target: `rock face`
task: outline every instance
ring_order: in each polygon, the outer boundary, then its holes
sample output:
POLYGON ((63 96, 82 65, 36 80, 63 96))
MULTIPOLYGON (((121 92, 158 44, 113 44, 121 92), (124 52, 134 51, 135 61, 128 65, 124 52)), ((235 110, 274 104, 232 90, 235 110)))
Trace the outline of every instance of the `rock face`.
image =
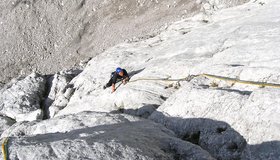
POLYGON ((9 137, 7 136, 18 137, 23 135, 27 136, 31 136, 39 134, 55 133, 59 132, 60 133, 65 133, 69 132, 73 130, 99 126, 106 125, 111 125, 121 123, 130 122, 134 122, 139 120, 139 118, 131 116, 118 114, 113 114, 98 112, 94 112, 88 111, 86 112, 82 112, 78 114, 72 114, 58 117, 38 122, 39 121, 28 122, 24 122, 18 123, 14 125, 9 129, 5 131, 2 135, 2 137, 9 137))
MULTIPOLYGON (((102 113, 92 113, 94 112, 86 114, 92 117, 99 117, 96 119, 91 119, 94 121, 85 121, 93 127, 81 127, 81 129, 77 128, 66 133, 50 133, 41 135, 12 138, 9 141, 9 159, 15 159, 24 160, 31 157, 34 159, 83 159, 162 159, 181 159, 185 160, 190 159, 203 159, 208 160, 212 159, 209 153, 208 153, 199 147, 174 137, 175 135, 171 131, 160 125, 148 120, 136 119, 126 115, 113 115, 102 113), (106 122, 113 117, 114 122, 110 121, 111 125, 106 122), (134 119, 133 121, 129 121, 129 119, 134 119), (20 146, 24 144, 24 148, 20 146), (113 123, 118 122, 117 125, 113 123)), ((72 115, 70 119, 81 116, 83 115, 72 115)), ((59 120, 63 120, 67 122, 67 115, 59 120)))
POLYGON ((34 73, 21 80, 20 80, 13 84, 10 84, 10 86, 6 86, 6 88, 1 89, 0 94, 0 112, 1 114, 16 120, 17 121, 30 121, 38 119, 42 119, 43 113, 41 109, 41 103, 44 97, 45 85, 45 79, 41 76, 37 74, 34 73))
POLYGON ((140 80, 138 79, 179 78, 206 73, 252 81, 272 83, 280 83, 279 74, 279 60, 274 58, 279 57, 278 50, 279 36, 274 33, 279 33, 279 16, 275 16, 280 4, 276 1, 272 1, 266 5, 255 2, 233 9, 225 10, 213 16, 210 24, 202 22, 199 16, 176 23, 157 36, 140 42, 120 44, 96 57, 91 60, 83 72, 72 81, 76 90, 66 107, 58 112, 58 116, 87 110, 112 112, 120 109, 125 113, 133 112, 137 114, 142 109, 152 105, 157 108, 157 112, 163 112, 165 118, 152 114, 152 119, 165 125, 181 137, 192 140, 192 136, 200 135, 197 143, 216 158, 228 157, 230 159, 240 158, 249 159, 261 159, 265 157, 271 159, 277 159, 277 152, 279 137, 279 112, 278 90, 270 88, 259 88, 255 86, 232 83, 200 77, 195 78, 188 82, 180 82, 179 90, 173 87, 176 83, 159 80, 140 80), (102 90, 102 86, 107 83, 111 70, 119 66, 123 67, 134 73, 129 84, 117 88, 117 91, 111 94, 110 89, 102 90), (179 119, 175 120, 171 117, 178 117, 182 119, 203 118, 197 121, 197 126, 188 125, 189 121, 185 122, 179 119), (245 11, 250 17, 242 17, 245 11), (80 104, 85 104, 82 108, 76 107, 80 104), (259 150, 251 146, 258 146, 261 145, 259 150), (205 123, 205 119, 215 121, 205 123), (269 150, 265 150, 262 146, 268 146, 269 150), (217 148, 213 147, 214 141, 217 148), (98 75, 93 71, 99 71, 98 75), (172 128, 178 124, 178 128, 172 128), (216 121, 221 123, 214 123, 216 121))
POLYGON ((230 125, 224 122, 214 120, 205 118, 185 118, 187 119, 176 117, 168 117, 159 112, 155 111, 150 117, 150 119, 158 123, 164 124, 168 128, 174 131, 180 138, 184 140, 200 146, 204 149, 208 151, 212 156, 218 159, 223 159, 227 160, 236 159, 240 159, 245 149, 246 145, 246 141, 240 134, 230 127, 230 125))
POLYGON ((73 114, 65 116, 62 116, 42 121, 24 122, 18 123, 14 125, 9 129, 6 130, 2 135, 2 137, 16 137, 25 135, 26 136, 31 136, 39 134, 56 133, 65 133, 69 132, 73 130, 81 129, 105 125, 111 125, 120 123, 131 122, 139 121, 139 118, 131 116, 118 114, 114 114, 86 111, 88 112, 82 112, 78 114, 73 114))
MULTIPOLYGON (((100 53, 105 49, 123 41, 127 39, 136 39, 132 37, 140 37, 145 38, 145 34, 156 34, 159 29, 166 24, 182 18, 190 16, 200 11, 202 5, 190 0, 169 0, 163 1, 151 0, 124 0, 120 1, 114 0, 99 1, 81 0, 73 0, 51 1, 38 0, 34 1, 28 0, 2 0, 0 3, 0 25, 1 29, 0 38, 0 51, 1 55, 0 62, 0 81, 7 82, 12 78, 20 74, 28 75, 31 71, 36 70, 46 74, 52 74, 65 68, 69 68, 83 59, 94 56, 100 53)), ((224 6, 239 4, 248 0, 228 0, 226 1, 219 1, 218 4, 230 4, 224 6)), ((207 3, 207 1, 201 3, 207 3)))
POLYGON ((45 111, 46 115, 45 114, 46 118, 53 117, 60 110, 64 108, 67 104, 75 89, 73 88, 73 84, 70 84, 70 81, 75 77, 82 71, 78 69, 79 70, 72 70, 62 71, 48 78, 48 80, 47 85, 49 89, 47 98, 45 99, 44 106, 45 111))
MULTIPOLYGON (((66 73, 60 73, 50 78, 46 86, 48 98, 44 102, 52 113, 50 119, 42 120, 18 122, 7 128, 10 124, 4 127, 2 137, 10 137, 8 145, 10 159, 57 159, 185 159, 233 159, 250 160, 261 159, 278 160, 280 147, 279 126, 279 88, 252 86, 253 81, 272 83, 280 84, 280 57, 279 53, 280 47, 280 17, 279 13, 280 1, 276 0, 270 0, 264 4, 259 1, 253 1, 244 5, 211 13, 209 21, 201 14, 175 23, 159 34, 141 41, 122 43, 92 58, 80 74, 68 77, 66 73), (111 88, 103 89, 103 85, 107 83, 111 73, 117 67, 125 68, 130 74, 130 82, 125 85, 117 83, 117 90, 111 94, 111 88), (236 81, 229 82, 224 79, 214 79, 202 73, 247 80, 247 84, 240 84, 236 81)), ((23 94, 29 97, 40 97, 40 82, 44 83, 44 78, 32 75, 24 79, 5 86, 1 91, 3 114, 10 117, 15 115, 6 112, 15 110, 16 119, 20 119, 21 112, 11 104, 29 104, 23 108, 38 106, 28 101, 22 101, 23 94), (29 92, 30 86, 35 89, 29 92)), ((23 115, 37 119, 26 114, 33 113, 36 107, 23 115)))
POLYGON ((10 118, 4 116, 0 116, 0 134, 2 134, 5 130, 9 129, 9 127, 13 125, 15 122, 15 121, 10 118))

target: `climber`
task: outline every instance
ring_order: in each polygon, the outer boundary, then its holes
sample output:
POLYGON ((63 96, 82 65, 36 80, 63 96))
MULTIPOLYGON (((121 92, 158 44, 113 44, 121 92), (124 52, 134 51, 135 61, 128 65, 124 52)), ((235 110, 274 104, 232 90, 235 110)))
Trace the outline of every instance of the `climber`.
POLYGON ((116 90, 115 85, 119 79, 121 79, 123 84, 125 85, 129 80, 129 76, 126 70, 119 67, 117 69, 116 67, 116 71, 111 73, 111 77, 109 81, 103 88, 103 89, 107 89, 105 88, 112 86, 112 92, 114 92, 116 90))

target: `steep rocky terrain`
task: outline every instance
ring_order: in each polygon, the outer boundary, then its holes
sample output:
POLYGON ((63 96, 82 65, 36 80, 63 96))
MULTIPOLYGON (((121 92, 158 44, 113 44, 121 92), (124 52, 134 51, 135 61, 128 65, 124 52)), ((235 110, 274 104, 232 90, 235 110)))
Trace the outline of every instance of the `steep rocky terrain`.
POLYGON ((0 44, 0 51, 1 55, 0 60, 0 80, 1 84, 6 83, 12 78, 22 75, 26 75, 35 70, 45 74, 52 74, 66 68, 70 68, 74 65, 78 65, 81 60, 85 60, 102 52, 109 47, 126 40, 134 40, 151 37, 158 33, 160 29, 166 27, 167 24, 185 17, 191 16, 200 11, 204 11, 203 4, 205 4, 206 10, 219 9, 213 6, 219 6, 220 8, 239 4, 247 0, 240 0, 216 1, 210 2, 206 1, 178 0, 167 0, 162 2, 155 0, 107 0, 103 1, 93 0, 62 0, 56 1, 34 0, 4 0, 0 2, 0 44))
POLYGON ((280 16, 279 12, 280 2, 276 0, 259 1, 254 0, 246 4, 231 8, 219 10, 209 4, 202 5, 209 14, 201 13, 189 18, 173 23, 156 35, 148 38, 128 41, 114 46, 94 57, 86 64, 83 70, 75 69, 65 70, 53 75, 32 74, 26 77, 13 80, 4 86, 0 91, 1 134, 2 142, 8 138, 7 154, 10 159, 169 159, 209 159, 276 160, 280 159, 279 95, 280 79, 279 70, 280 16), (131 77, 130 82, 125 85, 118 83, 116 91, 112 93, 110 87, 104 90, 103 86, 109 79, 111 72, 117 67, 122 67, 126 69, 131 77), (246 84, 239 81, 228 81, 229 78, 245 80, 246 84))

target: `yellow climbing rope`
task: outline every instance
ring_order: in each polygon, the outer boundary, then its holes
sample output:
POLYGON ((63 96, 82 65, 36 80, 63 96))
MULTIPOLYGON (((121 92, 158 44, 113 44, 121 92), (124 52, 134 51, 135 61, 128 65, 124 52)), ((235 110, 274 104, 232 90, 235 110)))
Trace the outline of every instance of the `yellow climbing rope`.
POLYGON ((280 84, 269 83, 261 82, 250 81, 242 80, 236 78, 232 78, 220 76, 208 74, 201 74, 197 75, 190 75, 186 77, 177 79, 161 78, 141 78, 134 80, 133 80, 129 82, 143 81, 141 80, 150 81, 189 81, 194 78, 200 76, 202 76, 208 78, 216 79, 224 81, 227 81, 233 83, 238 83, 242 84, 253 85, 261 87, 267 87, 280 88, 280 84))
POLYGON ((6 137, 3 142, 2 144, 2 148, 3 160, 7 160, 7 152, 8 154, 7 150, 7 146, 8 140, 10 138, 6 137))
POLYGON ((249 85, 253 85, 261 87, 267 87, 280 88, 280 84, 269 83, 263 82, 259 82, 251 81, 241 80, 236 78, 232 78, 219 76, 208 74, 201 74, 201 76, 205 76, 204 77, 216 79, 230 82, 235 83, 245 84, 249 85))
POLYGON ((187 79, 189 77, 185 77, 185 78, 176 79, 162 78, 141 78, 130 81, 129 82, 144 81, 183 81, 187 79))

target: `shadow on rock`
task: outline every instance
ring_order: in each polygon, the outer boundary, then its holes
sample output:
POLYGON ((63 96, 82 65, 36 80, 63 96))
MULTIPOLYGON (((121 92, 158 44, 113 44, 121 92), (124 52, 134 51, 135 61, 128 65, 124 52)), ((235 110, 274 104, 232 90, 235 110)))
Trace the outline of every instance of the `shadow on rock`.
POLYGON ((215 89, 218 90, 230 92, 234 92, 242 95, 249 95, 253 92, 251 91, 242 91, 234 89, 230 89, 220 88, 215 89))
MULTIPOLYGON (((138 109, 120 109, 110 113, 123 113, 144 118, 147 118, 155 122, 163 125, 167 128, 173 131, 177 136, 179 138, 185 141, 198 145, 202 148, 210 153, 215 158, 224 160, 241 159, 259 160, 263 159, 272 160, 280 160, 280 141, 276 141, 264 142, 260 144, 252 145, 248 144, 242 135, 232 128, 228 123, 221 121, 214 120, 205 118, 189 118, 171 117, 167 116, 160 112, 156 111, 159 106, 145 104, 144 106, 138 109)), ((249 93, 242 93, 245 94, 251 94, 249 93)))
POLYGON ((146 69, 144 68, 134 71, 128 73, 128 74, 130 77, 130 78, 137 74, 138 74, 144 70, 146 69))
POLYGON ((205 118, 188 118, 186 119, 178 117, 166 117, 162 112, 154 111, 159 107, 152 105, 146 105, 141 108, 137 109, 121 109, 110 113, 124 113, 132 115, 146 118, 147 117, 154 122, 159 123, 163 125, 174 132, 177 136, 179 138, 185 141, 198 145, 202 148, 210 153, 214 157, 218 159, 228 160, 237 159, 241 159, 241 157, 246 148, 247 143, 243 136, 236 131, 228 124, 224 122, 205 118))
POLYGON ((165 126, 169 129, 175 132, 178 137, 184 140, 198 145, 208 152, 214 157, 218 159, 227 160, 237 159, 252 160, 264 160, 262 159, 271 160, 280 160, 280 141, 262 142, 264 143, 253 145, 247 144, 246 140, 244 139, 242 135, 232 128, 228 123, 205 118, 189 118, 169 117, 160 112, 156 111, 148 118, 165 126))
POLYGON ((79 69, 70 69, 72 70, 68 70, 57 73, 53 75, 46 75, 44 76, 47 82, 46 81, 45 90, 44 99, 41 103, 41 107, 43 110, 44 114, 43 119, 48 119, 50 118, 50 114, 49 107, 51 107, 54 102, 59 98, 64 97, 61 95, 68 95, 64 98, 66 99, 71 97, 74 91, 74 85, 69 83, 72 82, 70 81, 80 74, 83 70, 79 69), (69 94, 65 92, 67 92, 72 92, 69 94))
POLYGON ((252 145, 248 145, 246 151, 247 152, 243 155, 242 159, 259 160, 279 160, 280 158, 280 141, 267 141, 269 142, 264 142, 260 144, 252 145))
POLYGON ((8 140, 10 141, 8 148, 12 148, 9 153, 10 159, 21 159, 17 157, 15 157, 24 153, 35 159, 41 159, 43 156, 46 160, 46 151, 50 159, 54 157, 62 159, 84 159, 85 156, 89 159, 104 159, 104 155, 108 159, 156 159, 167 160, 171 159, 180 160, 196 159, 203 160, 211 160, 213 159, 209 153, 198 146, 181 140, 176 137, 173 132, 167 129, 163 126, 155 123, 149 120, 142 119, 142 120, 132 122, 128 121, 123 123, 103 125, 74 130, 66 133, 51 133, 33 136, 31 137, 12 137, 8 140), (63 149, 63 154, 57 154, 56 150, 63 149), (26 147, 24 151, 20 150, 22 146, 26 147), (63 146, 63 148, 59 148, 58 146, 63 146), (40 147, 36 146, 40 143, 40 147), (82 146, 83 148, 76 146, 82 146))
POLYGON ((122 108, 118 110, 113 111, 109 112, 115 114, 120 114, 122 113, 130 115, 139 117, 143 118, 147 118, 160 106, 156 104, 144 104, 143 107, 142 107, 138 109, 124 109, 122 108))
POLYGON ((205 118, 189 118, 185 119, 177 117, 166 117, 163 113, 156 111, 148 118, 165 126, 169 129, 175 132, 178 137, 184 140, 198 145, 208 152, 214 157, 218 159, 230 160, 235 159, 240 159, 242 154, 246 147, 246 140, 236 131, 228 124, 224 122, 205 118))

